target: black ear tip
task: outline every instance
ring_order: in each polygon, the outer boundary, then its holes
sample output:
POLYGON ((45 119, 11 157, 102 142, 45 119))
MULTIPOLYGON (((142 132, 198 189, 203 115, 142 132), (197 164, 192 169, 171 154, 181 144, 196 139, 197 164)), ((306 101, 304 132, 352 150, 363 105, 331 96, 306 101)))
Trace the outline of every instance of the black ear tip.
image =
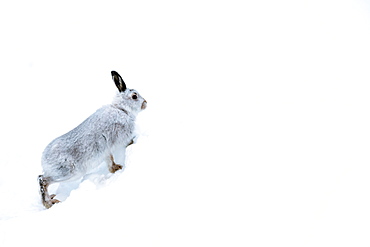
POLYGON ((114 75, 118 75, 119 74, 115 71, 111 71, 111 75, 114 76, 114 75))

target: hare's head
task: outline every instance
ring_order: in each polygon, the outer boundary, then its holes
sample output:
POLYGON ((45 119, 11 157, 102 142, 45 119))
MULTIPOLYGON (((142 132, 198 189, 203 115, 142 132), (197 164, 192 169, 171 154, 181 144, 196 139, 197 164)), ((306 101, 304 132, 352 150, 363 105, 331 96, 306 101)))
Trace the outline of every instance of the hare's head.
POLYGON ((119 108, 133 113, 136 114, 142 110, 146 109, 147 104, 146 100, 142 97, 140 95, 136 90, 126 88, 126 86, 121 76, 115 71, 111 71, 113 81, 115 82, 116 88, 117 86, 119 92, 114 100, 113 105, 114 105, 119 108))

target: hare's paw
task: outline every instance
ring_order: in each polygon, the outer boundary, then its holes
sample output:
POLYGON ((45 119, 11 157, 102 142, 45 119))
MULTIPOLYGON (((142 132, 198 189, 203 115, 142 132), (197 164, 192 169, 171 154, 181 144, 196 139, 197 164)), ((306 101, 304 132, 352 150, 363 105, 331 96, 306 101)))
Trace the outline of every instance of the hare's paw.
POLYGON ((124 167, 121 165, 113 163, 109 168, 109 170, 111 173, 115 173, 117 171, 122 169, 124 167))
POLYGON ((135 143, 134 140, 135 136, 126 147, 127 147, 135 143))
POLYGON ((50 196, 50 200, 47 200, 43 201, 43 204, 47 210, 48 209, 50 208, 55 204, 61 202, 53 197, 55 197, 55 194, 54 194, 50 196))
POLYGON ((53 200, 55 198, 56 194, 52 194, 51 196, 50 194, 50 199, 53 200))
POLYGON ((51 199, 50 202, 52 205, 57 204, 55 203, 60 203, 60 201, 56 199, 51 199))

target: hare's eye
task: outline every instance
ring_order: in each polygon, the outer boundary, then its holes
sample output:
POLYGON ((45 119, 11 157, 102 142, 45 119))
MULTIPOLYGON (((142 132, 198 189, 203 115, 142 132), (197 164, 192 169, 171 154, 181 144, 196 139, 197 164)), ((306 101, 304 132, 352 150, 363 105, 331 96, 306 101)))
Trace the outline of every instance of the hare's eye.
POLYGON ((137 97, 138 99, 137 94, 133 94, 132 97, 132 99, 137 99, 137 97))

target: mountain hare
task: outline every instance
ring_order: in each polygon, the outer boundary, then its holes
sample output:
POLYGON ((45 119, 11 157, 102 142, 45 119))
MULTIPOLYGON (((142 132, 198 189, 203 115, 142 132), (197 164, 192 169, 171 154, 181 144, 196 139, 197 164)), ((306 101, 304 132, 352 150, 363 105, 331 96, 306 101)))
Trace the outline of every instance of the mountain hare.
POLYGON ((45 207, 49 208, 54 204, 59 202, 54 195, 49 195, 48 190, 48 186, 53 183, 79 179, 105 161, 108 165, 109 170, 112 174, 123 168, 119 164, 124 164, 124 154, 127 146, 133 144, 135 123, 135 119, 138 113, 146 108, 147 104, 146 100, 135 90, 126 88, 126 86, 120 75, 116 72, 112 70, 111 74, 114 82, 119 91, 113 100, 112 104, 104 106, 99 109, 78 126, 69 132, 53 140, 45 149, 42 155, 42 162, 43 174, 38 177, 42 202, 45 207), (114 155, 120 153, 122 155, 114 155))

